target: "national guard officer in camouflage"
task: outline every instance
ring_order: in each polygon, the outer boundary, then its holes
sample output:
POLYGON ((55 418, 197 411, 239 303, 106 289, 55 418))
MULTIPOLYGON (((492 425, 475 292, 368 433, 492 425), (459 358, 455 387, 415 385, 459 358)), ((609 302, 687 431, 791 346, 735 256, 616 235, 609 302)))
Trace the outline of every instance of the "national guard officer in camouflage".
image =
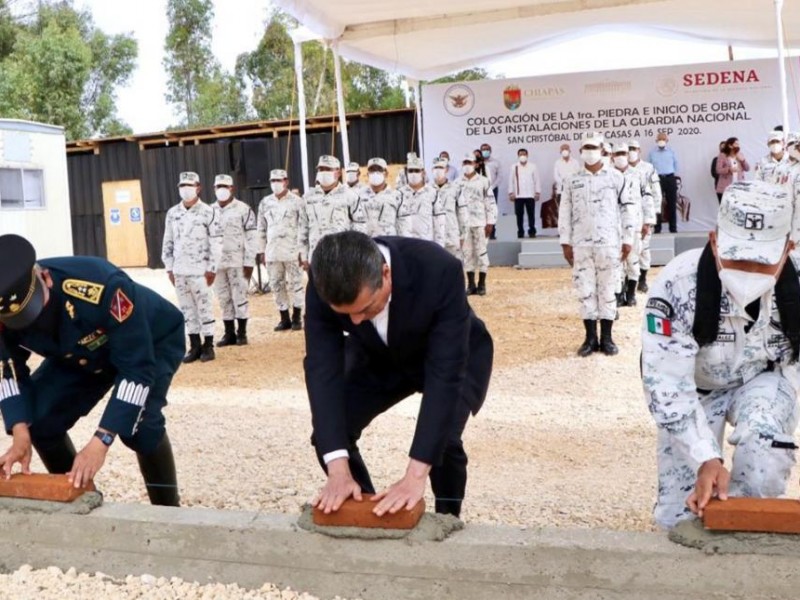
POLYGON ((777 497, 783 495, 795 460, 793 435, 798 421, 798 356, 800 352, 800 284, 797 264, 790 253, 794 246, 790 239, 792 208, 786 192, 778 186, 758 181, 733 182, 721 199, 717 227, 705 248, 688 251, 671 260, 650 288, 642 331, 642 371, 645 399, 658 427, 658 495, 653 517, 660 526, 669 528, 694 513, 701 516, 711 496, 777 497), (726 470, 722 448, 726 420, 734 428, 727 440, 735 447, 732 465, 726 470))
MULTIPOLYGON (((629 145, 629 165, 640 174, 646 185, 650 190, 657 223, 660 215, 663 199, 659 176, 654 166, 650 163, 641 159, 641 148, 638 140, 630 140, 629 145)), ((639 261, 640 272, 637 290, 644 293, 648 292, 647 274, 651 267, 651 253, 650 248, 653 232, 652 226, 642 240, 639 261)))
POLYGON ((486 278, 490 264, 488 254, 487 238, 491 235, 497 220, 497 204, 489 180, 485 177, 475 172, 475 156, 467 152, 462 162, 462 175, 456 182, 458 193, 456 204, 466 206, 467 219, 463 249, 463 261, 468 280, 467 295, 477 294, 486 295, 486 278), (475 271, 480 272, 477 287, 475 281, 475 271))
POLYGON ((298 234, 302 199, 289 190, 288 176, 285 170, 275 169, 270 172, 270 185, 273 193, 261 200, 258 211, 259 260, 266 265, 270 282, 280 314, 280 320, 274 331, 302 330, 302 311, 304 304, 304 295, 303 274, 298 262, 298 234), (292 310, 291 319, 289 314, 290 302, 290 293, 292 310))
POLYGON ((421 159, 415 156, 407 161, 406 172, 407 183, 398 188, 398 192, 400 199, 397 216, 397 232, 399 236, 409 237, 431 241, 443 240, 445 223, 444 214, 436 209, 436 190, 425 183, 424 170, 424 165, 421 159))
POLYGON ((784 133, 781 131, 772 131, 769 135, 767 141, 767 145, 769 149, 769 153, 755 164, 755 179, 772 183, 776 183, 775 174, 778 167, 788 161, 788 155, 785 150, 784 141, 784 133))
POLYGON ((469 217, 465 198, 460 195, 459 185, 449 180, 448 175, 449 160, 442 158, 436 158, 433 163, 433 180, 432 185, 437 193, 436 203, 437 211, 445 214, 444 238, 435 240, 458 259, 463 261, 462 247, 465 239, 469 217))
POLYGON ((248 287, 255 263, 258 240, 255 215, 248 205, 234 197, 234 188, 232 176, 221 174, 215 177, 215 194, 218 201, 213 207, 217 214, 215 218, 222 230, 222 248, 215 281, 215 290, 222 312, 225 332, 221 340, 217 343, 218 347, 247 344, 247 323, 249 315, 248 287), (234 322, 234 318, 238 327, 237 331, 234 322))
POLYGON ((360 165, 356 162, 350 162, 347 166, 345 172, 346 185, 357 194, 360 194, 368 187, 360 182, 360 165))
POLYGON ((91 257, 68 257, 41 259, 37 264, 34 246, 18 235, 0 235, 0 408, 7 433, 13 436, 12 446, 0 458, 4 476, 9 477, 15 463, 20 462, 23 472, 30 473, 31 447, 35 448, 49 473, 68 473, 74 487, 83 487, 98 474, 116 437, 136 453, 152 504, 179 506, 179 499, 174 459, 162 411, 173 375, 179 367, 185 351, 184 317, 172 304, 148 288, 134 283, 124 272, 103 259, 91 257), (68 431, 111 391, 96 432, 77 454, 68 431), (32 373, 28 362, 33 352, 45 358, 32 373))
POLYGON ((214 319, 210 286, 214 284, 222 243, 222 231, 217 220, 215 211, 200 199, 200 180, 196 172, 182 172, 179 179, 179 191, 182 201, 167 211, 162 250, 162 259, 171 282, 175 285, 179 304, 186 320, 186 328, 190 341, 190 349, 183 362, 189 363, 199 360, 206 362, 215 359, 213 338, 214 332, 214 319))
POLYGON ((350 230, 366 232, 366 216, 358 194, 341 182, 341 167, 339 159, 333 156, 324 155, 319 158, 316 177, 317 185, 306 193, 300 206, 300 218, 298 234, 299 253, 302 266, 307 269, 314 250, 320 239, 327 234, 350 230))
POLYGON ((371 237, 397 235, 397 219, 399 200, 399 193, 391 188, 386 181, 388 170, 386 161, 382 158, 371 158, 368 162, 368 169, 369 184, 361 190, 360 195, 366 215, 366 233, 371 237))
POLYGON ((615 355, 619 351, 612 338, 612 328, 616 313, 615 291, 619 277, 620 262, 626 258, 631 249, 634 225, 633 205, 622 174, 615 169, 604 165, 601 153, 603 138, 598 132, 585 134, 581 146, 582 170, 564 180, 559 215, 559 237, 565 258, 573 269, 573 283, 580 302, 580 310, 587 336, 578 351, 579 356, 587 356, 599 349, 606 355, 615 355), (601 321, 601 336, 598 343, 597 320, 601 321))
POLYGON ((642 241, 650 232, 651 227, 655 225, 656 221, 651 189, 640 173, 629 165, 629 146, 625 143, 613 145, 612 158, 614 167, 623 175, 632 203, 632 210, 634 222, 631 251, 623 262, 621 278, 624 282, 623 292, 625 305, 631 307, 636 305, 636 288, 640 278, 640 258, 642 241))

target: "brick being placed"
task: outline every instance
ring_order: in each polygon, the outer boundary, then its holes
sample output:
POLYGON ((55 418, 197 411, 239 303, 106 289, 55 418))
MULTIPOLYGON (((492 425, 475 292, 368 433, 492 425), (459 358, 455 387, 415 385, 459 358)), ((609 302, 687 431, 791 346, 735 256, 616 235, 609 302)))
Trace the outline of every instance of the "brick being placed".
POLYGON ((712 500, 706 508, 703 517, 703 524, 706 529, 721 531, 730 531, 795 534, 800 534, 800 501, 793 499, 763 498, 730 498, 726 501, 712 500))
POLYGON ((0 478, 0 497, 7 497, 62 502, 72 502, 87 492, 96 490, 92 481, 84 488, 75 488, 65 474, 33 474, 27 475, 18 473, 13 475, 8 479, 0 478))
POLYGON ((360 502, 350 498, 344 502, 338 511, 327 514, 317 508, 313 508, 313 523, 318 526, 335 527, 349 527, 395 529, 409 530, 415 528, 425 511, 425 503, 423 499, 411 510, 402 509, 395 514, 387 513, 380 517, 375 514, 373 510, 377 504, 372 495, 363 494, 360 502))

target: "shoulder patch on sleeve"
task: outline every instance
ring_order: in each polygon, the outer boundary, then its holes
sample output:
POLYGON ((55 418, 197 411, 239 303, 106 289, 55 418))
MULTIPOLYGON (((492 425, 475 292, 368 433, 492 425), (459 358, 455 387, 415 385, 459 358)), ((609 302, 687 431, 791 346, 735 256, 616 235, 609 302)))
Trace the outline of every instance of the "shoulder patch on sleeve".
POLYGON ((100 303, 105 286, 97 283, 75 279, 66 279, 62 284, 62 289, 64 293, 72 297, 77 298, 86 302, 97 305, 100 303))
POLYGON ((674 315, 674 310, 671 304, 666 299, 655 297, 653 297, 647 300, 646 308, 661 312, 667 319, 672 319, 674 315))
POLYGON ((133 312, 134 305, 121 289, 117 289, 112 299, 110 307, 110 313, 112 317, 120 323, 122 323, 130 317, 133 312))
POLYGON ((647 323, 647 329, 649 333, 669 337, 672 335, 672 328, 670 319, 651 314, 646 315, 647 323))

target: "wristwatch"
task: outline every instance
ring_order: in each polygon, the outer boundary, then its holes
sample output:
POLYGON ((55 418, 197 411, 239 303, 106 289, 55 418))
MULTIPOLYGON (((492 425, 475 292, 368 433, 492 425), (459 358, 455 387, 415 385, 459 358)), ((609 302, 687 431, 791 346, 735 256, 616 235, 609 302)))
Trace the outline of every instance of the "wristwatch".
POLYGON ((115 435, 110 433, 98 430, 93 435, 98 438, 105 446, 110 447, 113 443, 115 439, 115 435))

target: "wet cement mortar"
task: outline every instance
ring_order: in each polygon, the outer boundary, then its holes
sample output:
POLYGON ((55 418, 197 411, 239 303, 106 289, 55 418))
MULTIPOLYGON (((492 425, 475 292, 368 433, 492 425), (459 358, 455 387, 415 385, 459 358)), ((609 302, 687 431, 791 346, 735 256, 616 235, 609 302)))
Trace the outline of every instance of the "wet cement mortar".
POLYGON ((72 502, 59 502, 7 497, 0 498, 0 512, 17 513, 69 514, 80 515, 86 515, 103 504, 103 495, 98 491, 86 492, 72 502))
POLYGON ((690 519, 682 522, 668 532, 668 536, 671 541, 680 545, 700 550, 706 554, 747 554, 776 555, 800 557, 800 535, 740 532, 722 532, 705 529, 699 519, 690 519))

